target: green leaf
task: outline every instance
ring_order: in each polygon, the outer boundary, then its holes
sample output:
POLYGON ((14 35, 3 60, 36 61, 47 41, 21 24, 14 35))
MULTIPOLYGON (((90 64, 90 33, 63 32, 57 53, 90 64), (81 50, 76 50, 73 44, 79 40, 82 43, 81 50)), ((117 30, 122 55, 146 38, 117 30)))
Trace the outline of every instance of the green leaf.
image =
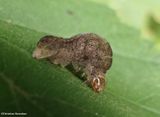
POLYGON ((160 23, 157 21, 156 20, 151 14, 148 19, 148 28, 149 32, 153 35, 155 39, 157 39, 158 42, 160 39, 160 23))
POLYGON ((155 43, 155 48, 156 48, 160 49, 160 45, 159 36, 160 34, 158 30, 159 25, 158 25, 160 21, 160 13, 159 15, 160 7, 160 1, 158 0, 121 0, 90 0, 100 4, 104 4, 108 6, 114 10, 122 22, 128 25, 136 28, 140 30, 141 34, 144 38, 146 38, 155 43), (155 26, 152 25, 156 24, 155 25, 155 26), (158 40, 157 38, 158 35, 158 40))
POLYGON ((101 4, 105 4, 110 6, 110 8, 114 9, 116 13, 121 20, 122 21, 127 24, 132 26, 136 28, 144 30, 144 26, 148 25, 144 23, 147 23, 145 22, 148 18, 147 16, 151 14, 157 17, 157 19, 158 21, 160 17, 159 13, 160 7, 160 1, 158 0, 129 0, 131 1, 123 0, 125 1, 121 0, 90 0, 101 4))
POLYGON ((93 116, 103 117, 160 117, 160 100, 159 102, 160 94, 160 72, 160 62, 159 58, 160 53, 153 49, 152 44, 140 38, 138 31, 121 23, 113 11, 105 6, 89 1, 77 1, 73 0, 67 1, 60 0, 56 1, 50 0, 35 0, 33 1, 29 0, 25 1, 19 0, 14 1, 0 0, 0 79, 0 112, 26 112, 31 117, 39 116, 46 117, 69 116, 78 117, 95 117, 93 116), (45 60, 38 61, 33 59, 31 55, 39 38, 49 33, 54 35, 68 37, 83 32, 93 32, 98 34, 107 39, 110 43, 113 49, 113 65, 106 75, 106 77, 108 84, 105 90, 99 94, 95 93, 81 81, 78 77, 74 76, 71 72, 66 69, 50 63, 45 60))

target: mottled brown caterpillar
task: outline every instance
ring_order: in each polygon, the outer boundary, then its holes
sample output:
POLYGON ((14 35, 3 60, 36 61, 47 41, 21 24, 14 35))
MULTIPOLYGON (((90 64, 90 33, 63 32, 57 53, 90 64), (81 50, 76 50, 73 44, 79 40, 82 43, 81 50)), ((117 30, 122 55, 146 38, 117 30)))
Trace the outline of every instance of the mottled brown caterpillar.
POLYGON ((85 76, 86 80, 85 82, 96 92, 99 92, 104 89, 105 85, 105 74, 110 67, 111 67, 112 61, 112 50, 109 43, 105 41, 104 40, 104 39, 97 35, 92 33, 88 33, 84 34, 79 34, 74 36, 70 38, 65 38, 48 35, 41 38, 37 44, 37 46, 33 53, 33 57, 36 59, 48 58, 51 62, 55 64, 59 64, 63 66, 72 65, 75 71, 77 72, 82 71, 83 75, 85 76))

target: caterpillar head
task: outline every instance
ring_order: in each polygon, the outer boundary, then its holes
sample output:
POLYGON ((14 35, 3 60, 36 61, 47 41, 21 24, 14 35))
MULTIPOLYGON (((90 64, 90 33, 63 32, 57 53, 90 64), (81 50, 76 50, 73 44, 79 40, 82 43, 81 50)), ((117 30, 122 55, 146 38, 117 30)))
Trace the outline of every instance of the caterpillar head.
POLYGON ((92 79, 91 80, 90 84, 92 89, 96 92, 99 92, 103 90, 105 86, 105 81, 104 76, 98 75, 99 76, 95 77, 92 79))

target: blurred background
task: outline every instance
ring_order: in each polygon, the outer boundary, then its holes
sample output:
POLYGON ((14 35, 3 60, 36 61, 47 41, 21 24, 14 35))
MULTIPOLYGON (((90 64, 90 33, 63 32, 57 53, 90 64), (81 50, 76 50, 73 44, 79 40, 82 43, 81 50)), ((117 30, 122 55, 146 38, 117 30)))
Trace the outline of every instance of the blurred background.
POLYGON ((159 9, 160 10, 159 4, 160 6, 160 1, 158 0, 152 0, 154 1, 148 0, 144 0, 146 1, 140 0, 142 1, 136 0, 130 0, 132 1, 124 0, 92 0, 98 3, 107 5, 116 12, 117 15, 120 19, 120 21, 137 29, 140 30, 141 34, 141 36, 145 38, 146 39, 150 39, 150 40, 155 42, 157 48, 160 48, 159 33, 160 19, 159 9))

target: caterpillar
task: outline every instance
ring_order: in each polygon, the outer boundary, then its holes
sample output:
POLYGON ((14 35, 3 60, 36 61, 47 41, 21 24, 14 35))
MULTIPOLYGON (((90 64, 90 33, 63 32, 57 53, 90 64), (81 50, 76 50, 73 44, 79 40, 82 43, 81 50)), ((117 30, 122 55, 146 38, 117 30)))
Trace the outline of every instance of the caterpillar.
POLYGON ((59 64, 64 67, 69 66, 67 65, 72 65, 76 73, 77 72, 82 71, 83 75, 84 77, 85 75, 85 83, 92 88, 95 92, 99 92, 103 90, 105 86, 106 82, 105 79, 105 75, 107 71, 111 67, 112 63, 112 50, 110 44, 101 37, 96 34, 92 33, 86 33, 84 34, 80 34, 67 38, 60 37, 49 35, 43 37, 39 40, 35 49, 33 52, 33 58, 38 59, 42 59, 47 58, 51 63, 55 64, 59 64))

